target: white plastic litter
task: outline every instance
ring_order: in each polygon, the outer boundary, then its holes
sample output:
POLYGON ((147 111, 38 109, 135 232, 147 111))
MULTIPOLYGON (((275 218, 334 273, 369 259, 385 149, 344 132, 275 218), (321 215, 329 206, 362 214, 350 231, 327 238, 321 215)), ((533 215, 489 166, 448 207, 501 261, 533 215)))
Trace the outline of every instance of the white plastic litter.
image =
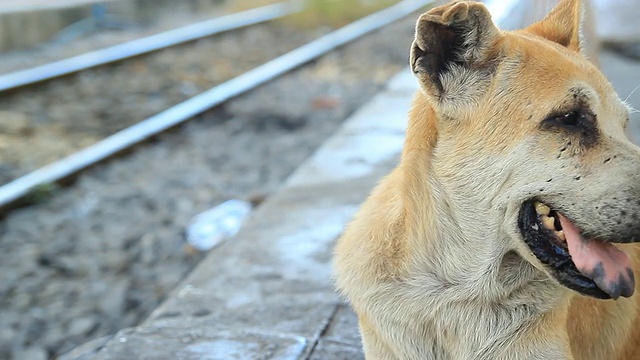
POLYGON ((193 217, 186 229, 187 242, 195 249, 202 252, 210 250, 225 240, 237 234, 241 227, 243 222, 251 212, 252 208, 252 204, 246 201, 232 199, 222 203, 211 209, 201 213, 193 217))

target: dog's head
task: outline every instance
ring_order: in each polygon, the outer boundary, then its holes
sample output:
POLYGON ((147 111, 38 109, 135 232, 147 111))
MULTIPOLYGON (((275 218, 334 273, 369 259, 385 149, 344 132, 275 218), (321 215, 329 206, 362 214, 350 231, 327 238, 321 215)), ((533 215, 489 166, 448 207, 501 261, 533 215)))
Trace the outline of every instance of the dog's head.
MULTIPOLYGON (((629 109, 600 72, 581 52, 580 28, 582 8, 579 0, 563 0, 545 19, 525 29, 513 32, 503 32, 494 25, 486 8, 478 2, 456 1, 433 9, 419 18, 409 63, 420 82, 422 98, 436 114, 437 140, 431 155, 432 170, 450 198, 452 211, 460 217, 459 224, 477 228, 464 231, 498 235, 500 244, 489 244, 505 254, 514 252, 567 287, 583 294, 599 298, 630 297, 635 289, 629 256, 611 243, 640 242, 640 150, 626 138, 625 130, 629 117, 629 109)), ((405 151, 425 140, 409 127, 405 151)))

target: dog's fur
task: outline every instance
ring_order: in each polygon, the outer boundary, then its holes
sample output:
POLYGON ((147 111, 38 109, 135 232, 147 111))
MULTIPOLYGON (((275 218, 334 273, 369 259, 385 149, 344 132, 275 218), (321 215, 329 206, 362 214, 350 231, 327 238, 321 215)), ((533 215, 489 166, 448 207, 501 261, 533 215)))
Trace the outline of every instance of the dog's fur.
MULTIPOLYGON (((563 0, 545 19, 521 31, 503 32, 494 25, 486 8, 478 2, 456 1, 430 10, 419 18, 409 60, 421 88, 413 101, 400 165, 379 184, 340 239, 335 253, 336 284, 351 302, 358 316, 366 359, 457 359, 461 360, 582 359, 640 359, 640 315, 637 302, 640 295, 614 301, 589 298, 560 285, 526 245, 516 223, 522 203, 535 196, 564 210, 583 231, 606 238, 621 238, 640 233, 640 150, 624 136, 630 111, 598 69, 581 52, 580 24, 581 8, 580 0, 563 0), (594 112, 595 128, 576 131, 541 126, 544 119, 575 106, 577 102, 594 112)), ((620 245, 637 268, 640 252, 635 244, 620 245)))

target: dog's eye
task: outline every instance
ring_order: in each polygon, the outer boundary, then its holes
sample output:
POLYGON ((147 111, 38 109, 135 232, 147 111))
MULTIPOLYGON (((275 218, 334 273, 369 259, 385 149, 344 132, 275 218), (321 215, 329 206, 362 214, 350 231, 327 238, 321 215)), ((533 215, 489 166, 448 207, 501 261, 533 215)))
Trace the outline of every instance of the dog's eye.
POLYGON ((588 111, 578 109, 572 111, 554 114, 545 119, 541 124, 543 128, 549 128, 558 127, 570 129, 589 127, 595 124, 595 115, 588 111))
POLYGON ((569 126, 573 127, 578 125, 580 120, 584 115, 582 114, 577 111, 573 111, 566 113, 556 117, 555 118, 554 120, 561 124, 565 126, 569 126))

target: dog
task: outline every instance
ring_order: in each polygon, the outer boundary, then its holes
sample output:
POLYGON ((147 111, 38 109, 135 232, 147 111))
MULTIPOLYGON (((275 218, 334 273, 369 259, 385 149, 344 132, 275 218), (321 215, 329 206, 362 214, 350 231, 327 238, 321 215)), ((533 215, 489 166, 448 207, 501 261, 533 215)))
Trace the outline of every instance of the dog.
POLYGON ((455 1, 432 9, 418 18, 409 64, 420 86, 412 104, 402 152, 397 167, 379 183, 337 242, 334 259, 336 286, 349 301, 357 314, 366 359, 454 359, 458 360, 585 359, 640 359, 640 313, 634 272, 640 260, 640 202, 640 150, 625 136, 630 110, 603 75, 584 55, 580 30, 582 7, 580 0, 562 0, 544 19, 518 31, 502 31, 495 26, 487 9, 479 2, 455 1))

